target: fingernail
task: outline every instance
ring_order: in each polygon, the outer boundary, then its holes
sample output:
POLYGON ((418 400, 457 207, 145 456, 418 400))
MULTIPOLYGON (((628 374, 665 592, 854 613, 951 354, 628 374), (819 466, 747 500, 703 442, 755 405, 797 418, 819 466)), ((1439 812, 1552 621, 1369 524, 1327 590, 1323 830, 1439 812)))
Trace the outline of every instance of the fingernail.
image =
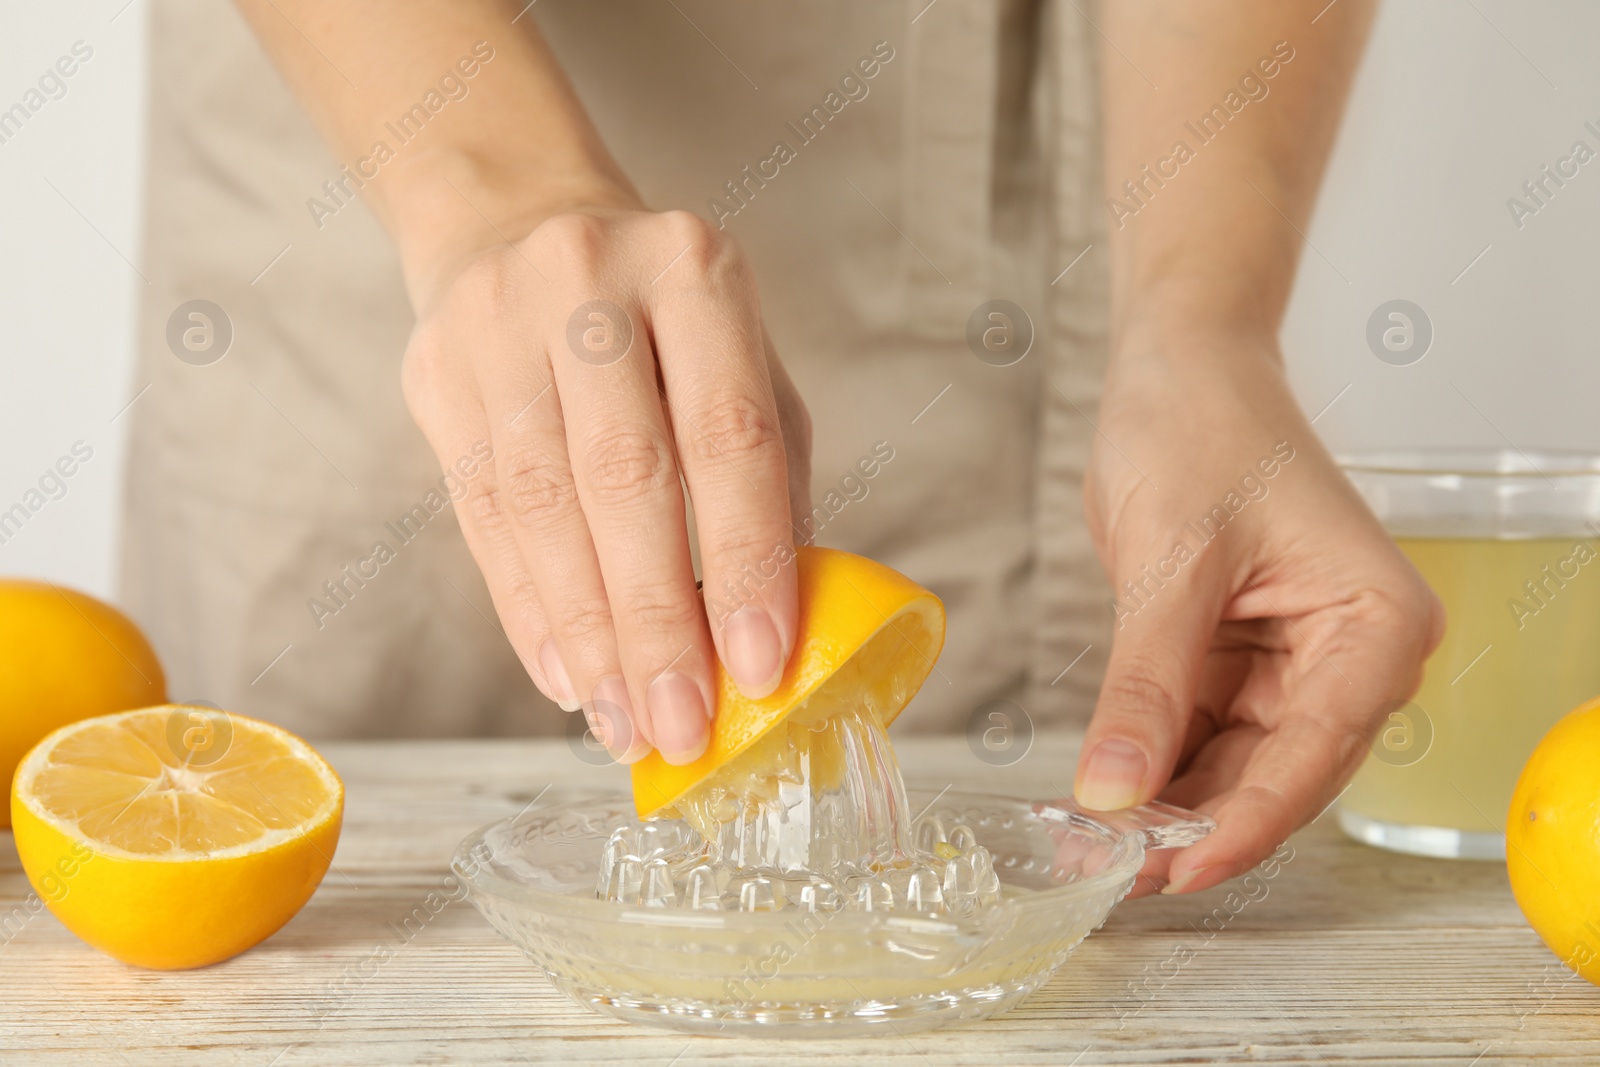
POLYGON ((678 671, 665 671, 649 684, 647 699, 654 730, 656 747, 668 763, 678 765, 690 763, 704 753, 709 741, 709 719, 700 687, 687 675, 678 671))
POLYGON ((554 640, 547 638, 541 646, 539 658, 547 682, 553 690, 552 697, 564 711, 571 712, 578 711, 581 705, 554 640))
POLYGON ((1120 810, 1137 802, 1141 785, 1148 768, 1148 760, 1142 751, 1132 743, 1121 739, 1111 739, 1099 743, 1092 752, 1086 768, 1075 791, 1080 804, 1089 809, 1104 811, 1120 810))
POLYGON ((638 737, 634 724, 634 715, 626 684, 620 676, 615 675, 604 678, 596 684, 589 703, 583 707, 592 732, 620 762, 631 762, 626 757, 640 758, 634 753, 638 746, 638 737))
POLYGON ((636 762, 652 751, 651 746, 637 735, 637 730, 631 729, 626 725, 620 726, 620 733, 632 738, 632 745, 620 755, 616 755, 613 745, 613 727, 607 719, 586 709, 584 713, 591 734, 612 753, 614 761, 625 766, 636 762))
POLYGON ((1199 867, 1173 880, 1160 891, 1165 895, 1177 895, 1188 891, 1203 875, 1216 869, 1221 865, 1214 864, 1199 867))
POLYGON ((725 666, 745 696, 758 699, 772 693, 780 682, 784 665, 780 636, 769 614, 762 608, 747 605, 731 615, 724 624, 723 645, 726 656, 725 666))

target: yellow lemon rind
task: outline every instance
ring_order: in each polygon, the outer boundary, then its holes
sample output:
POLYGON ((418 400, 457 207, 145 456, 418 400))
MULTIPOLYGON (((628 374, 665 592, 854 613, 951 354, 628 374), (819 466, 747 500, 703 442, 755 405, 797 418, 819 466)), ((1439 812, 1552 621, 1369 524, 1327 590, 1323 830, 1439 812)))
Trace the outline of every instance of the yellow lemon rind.
MULTIPOLYGON (((8 784, 25 754, 43 737, 60 726, 92 716, 163 703, 167 700, 164 670, 148 640, 135 623, 113 605, 67 587, 28 579, 0 579, 0 672, 0 773, 8 784)), ((10 826, 8 805, 0 804, 0 830, 10 826)))
POLYGON ((1590 982, 1600 986, 1600 913, 1588 906, 1600 891, 1600 786, 1593 777, 1593 767, 1600 744, 1600 698, 1584 704, 1557 723, 1542 740, 1520 774, 1507 815, 1507 870, 1513 895, 1530 926, 1562 963, 1590 982))
MULTIPOLYGON (((237 846, 205 852, 139 854, 83 836, 72 822, 43 809, 26 786, 60 738, 83 726, 87 719, 53 731, 26 756, 11 789, 10 807, 21 864, 36 892, 62 924, 88 944, 125 963, 153 969, 186 969, 217 963, 255 946, 282 928, 308 902, 328 870, 342 827, 345 792, 336 772, 303 740, 279 727, 234 714, 234 721, 260 727, 287 742, 294 755, 315 769, 329 787, 325 804, 295 828, 272 832, 237 846)), ((150 713, 166 713, 183 705, 163 705, 100 717, 96 721, 150 713)))
POLYGON ((803 546, 799 574, 801 615, 797 623, 803 644, 794 651, 778 688, 764 699, 745 698, 719 663, 714 667, 719 703, 706 753, 684 766, 669 764, 654 750, 631 767, 637 815, 644 819, 668 807, 776 728, 817 692, 829 678, 883 630, 903 617, 917 615, 930 635, 929 646, 908 677, 904 702, 881 709, 885 727, 890 724, 925 682, 941 652, 945 636, 943 606, 937 597, 891 568, 838 550, 803 546), (807 614, 830 601, 833 618, 857 625, 837 626, 827 633, 808 625, 807 614), (723 710, 737 705, 752 711, 732 720, 723 710), (850 604, 854 597, 855 613, 842 612, 837 603, 850 604))
POLYGON ((250 949, 281 929, 310 899, 326 874, 342 828, 343 798, 326 817, 299 837, 254 853, 223 858, 195 858, 179 864, 152 857, 130 859, 98 853, 13 799, 17 850, 34 890, 68 930, 91 946, 124 963, 157 970, 187 969, 215 964, 250 949), (204 884, 207 893, 197 898, 194 886, 204 884))

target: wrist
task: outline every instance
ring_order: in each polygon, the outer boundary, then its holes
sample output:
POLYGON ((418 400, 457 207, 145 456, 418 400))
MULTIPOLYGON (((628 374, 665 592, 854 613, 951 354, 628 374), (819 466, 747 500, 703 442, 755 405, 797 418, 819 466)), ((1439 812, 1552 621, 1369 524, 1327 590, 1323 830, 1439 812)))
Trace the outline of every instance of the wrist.
POLYGON ((1135 357, 1148 352, 1177 348, 1224 352, 1238 350, 1277 357, 1276 339, 1282 320, 1284 297, 1249 278, 1219 279, 1212 273, 1196 267, 1124 287, 1113 299, 1111 347, 1113 358, 1135 357))
POLYGON ((1191 370, 1208 376, 1231 373, 1282 375, 1284 367, 1277 336, 1278 323, 1247 315, 1219 315, 1217 306, 1178 301, 1146 304, 1113 326, 1110 350, 1111 378, 1141 377, 1147 372, 1183 379, 1191 370))
POLYGON ((1170 418, 1173 412, 1203 410, 1220 420, 1260 418, 1279 410, 1297 410, 1273 326, 1248 319, 1219 318, 1204 311, 1168 305, 1141 317, 1135 324, 1116 332, 1104 384, 1102 411, 1135 412, 1139 420, 1170 418))
POLYGON ((382 202, 384 221, 395 239, 413 306, 419 310, 472 259, 494 246, 518 242, 555 214, 586 210, 642 210, 645 206, 629 181, 609 159, 532 160, 489 155, 453 146, 414 154, 403 169, 396 169, 382 202))

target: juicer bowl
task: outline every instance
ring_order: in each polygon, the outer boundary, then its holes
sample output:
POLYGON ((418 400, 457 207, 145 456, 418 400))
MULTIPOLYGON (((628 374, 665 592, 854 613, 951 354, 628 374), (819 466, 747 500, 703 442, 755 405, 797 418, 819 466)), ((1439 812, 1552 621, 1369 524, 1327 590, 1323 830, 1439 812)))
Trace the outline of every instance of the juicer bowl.
POLYGON ((451 864, 478 910, 574 1001, 626 1020, 695 1033, 833 1037, 888 1028, 903 1032, 999 1015, 1044 983, 1130 889, 1149 849, 1193 844, 1213 828, 1209 818, 1159 803, 1115 813, 1087 813, 1068 800, 1044 801, 915 789, 907 792, 919 826, 964 824, 990 853, 1003 889, 1000 902, 962 917, 905 911, 700 911, 628 905, 597 899, 595 886, 606 842, 618 827, 640 825, 631 797, 618 793, 570 794, 543 802, 467 837, 451 864))

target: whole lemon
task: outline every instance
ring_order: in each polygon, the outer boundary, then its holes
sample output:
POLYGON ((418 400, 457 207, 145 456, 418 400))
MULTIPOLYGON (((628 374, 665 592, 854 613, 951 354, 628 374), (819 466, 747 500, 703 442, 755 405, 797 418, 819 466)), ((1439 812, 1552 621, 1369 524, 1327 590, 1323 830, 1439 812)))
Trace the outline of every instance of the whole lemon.
MULTIPOLYGON (((135 624, 114 608, 86 594, 40 581, 0 579, 0 774, 8 787, 21 757, 52 730, 84 718, 166 702, 165 676, 153 649, 135 624)), ((10 813, 0 805, 0 828, 10 827, 10 813)))
POLYGON ((1600 986, 1600 698, 1595 698, 1567 715, 1546 734, 1521 772, 1507 818, 1507 861, 1512 891, 1525 917, 1544 942, 1570 969, 1600 986))

